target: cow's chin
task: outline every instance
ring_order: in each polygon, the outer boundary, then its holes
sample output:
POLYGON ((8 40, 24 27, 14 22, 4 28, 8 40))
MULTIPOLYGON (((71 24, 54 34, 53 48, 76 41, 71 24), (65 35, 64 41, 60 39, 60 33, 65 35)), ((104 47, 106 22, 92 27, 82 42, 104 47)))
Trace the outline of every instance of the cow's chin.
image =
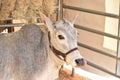
POLYGON ((67 61, 66 63, 67 65, 71 65, 73 67, 77 67, 77 63, 76 65, 75 61, 67 61))

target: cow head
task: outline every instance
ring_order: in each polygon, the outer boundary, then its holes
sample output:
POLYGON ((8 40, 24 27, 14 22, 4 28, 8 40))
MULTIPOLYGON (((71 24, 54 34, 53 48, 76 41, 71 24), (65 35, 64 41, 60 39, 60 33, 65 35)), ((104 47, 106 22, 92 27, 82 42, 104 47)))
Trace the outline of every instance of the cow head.
POLYGON ((51 46, 52 48, 50 49, 54 49, 53 52, 56 52, 58 55, 60 59, 61 57, 64 58, 65 61, 74 67, 75 66, 81 66, 85 64, 86 63, 85 59, 81 56, 79 50, 78 51, 77 38, 77 31, 74 27, 74 25, 73 25, 76 18, 76 17, 73 18, 69 21, 65 19, 64 19, 53 24, 49 18, 47 17, 45 17, 45 22, 47 26, 50 33, 49 32, 50 40, 50 44, 53 46, 51 46))

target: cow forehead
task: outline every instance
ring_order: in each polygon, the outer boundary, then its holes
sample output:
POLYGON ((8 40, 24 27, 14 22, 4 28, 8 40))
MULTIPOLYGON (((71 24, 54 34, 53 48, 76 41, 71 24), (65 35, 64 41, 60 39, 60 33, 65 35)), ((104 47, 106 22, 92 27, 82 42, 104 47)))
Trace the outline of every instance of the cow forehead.
POLYGON ((54 28, 55 27, 57 31, 61 31, 65 33, 66 34, 68 34, 72 36, 76 36, 76 34, 77 32, 72 23, 66 20, 62 20, 57 22, 54 24, 54 28))

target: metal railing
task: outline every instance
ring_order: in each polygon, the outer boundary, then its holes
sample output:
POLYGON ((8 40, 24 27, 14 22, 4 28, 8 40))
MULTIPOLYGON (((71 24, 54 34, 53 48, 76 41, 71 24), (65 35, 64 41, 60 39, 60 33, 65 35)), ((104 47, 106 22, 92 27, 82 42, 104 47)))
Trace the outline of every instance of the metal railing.
MULTIPOLYGON (((99 53, 97 54, 101 54, 112 58, 116 60, 116 69, 115 73, 111 72, 112 71, 107 70, 104 68, 93 63, 89 61, 88 60, 88 65, 89 65, 100 70, 112 75, 117 77, 120 78, 120 41, 119 43, 120 39, 120 14, 118 15, 113 14, 109 13, 107 13, 99 11, 87 9, 78 7, 71 6, 69 5, 64 5, 63 3, 63 9, 68 9, 82 12, 89 13, 91 14, 104 16, 113 18, 118 19, 119 19, 119 21, 118 25, 119 23, 118 28, 119 28, 118 31, 118 35, 117 36, 107 33, 97 30, 85 27, 86 26, 76 25, 75 23, 75 27, 78 29, 90 32, 96 34, 109 37, 117 40, 118 43, 116 44, 118 45, 117 48, 117 55, 116 56, 102 50, 95 48, 91 46, 89 46, 86 44, 78 42, 78 44, 79 46, 90 50, 99 53)), ((61 14, 63 14, 62 12, 61 14)))
MULTIPOLYGON (((31 24, 33 23, 15 23, 13 24, 0 24, 0 27, 21 27, 27 24, 31 24)), ((39 25, 44 25, 44 23, 35 23, 33 24, 39 25)))
MULTIPOLYGON (((18 27, 22 27, 26 24, 33 24, 40 25, 44 25, 44 23, 42 22, 38 22, 34 23, 9 23, 5 24, 7 23, 2 23, 0 24, 0 28, 6 27, 5 28, 18 27)), ((32 19, 36 19, 36 20, 41 18, 38 16, 33 16, 29 17, 23 16, 25 17, 15 18, 0 18, 1 21, 5 21, 12 20, 10 21, 14 20, 18 20, 25 19, 25 20, 32 19)), ((58 0, 58 4, 53 6, 55 7, 53 8, 58 9, 57 12, 53 12, 56 14, 58 14, 58 16, 61 16, 60 12, 61 13, 60 9, 61 5, 60 2, 61 4, 61 0, 58 0)), ((57 17, 57 19, 60 19, 60 17, 57 17)))
MULTIPOLYGON (((116 59, 116 69, 115 73, 113 73, 95 64, 88 61, 88 65, 89 65, 98 69, 105 72, 120 78, 120 44, 119 46, 120 42, 119 43, 120 39, 120 29, 118 31, 118 36, 117 36, 107 33, 97 30, 85 27, 86 26, 75 25, 76 28, 87 31, 93 33, 100 35, 105 36, 116 39, 118 42, 117 52, 117 56, 115 56, 111 54, 109 54, 109 53, 93 47, 91 46, 89 46, 85 44, 78 42, 78 45, 85 48, 96 52, 109 57, 116 59)), ((63 9, 68 9, 72 10, 79 11, 92 14, 104 16, 110 17, 114 18, 119 19, 119 26, 118 24, 119 28, 120 28, 120 14, 118 15, 107 13, 99 11, 92 10, 83 8, 76 7, 72 6, 66 5, 63 4, 63 0, 58 0, 58 2, 59 2, 57 7, 55 8, 58 8, 58 20, 63 18, 63 9)), ((26 24, 24 23, 16 23, 14 24, 0 24, 0 27, 20 27, 26 24)), ((42 25, 45 23, 34 23, 38 25, 42 25)), ((7 20, 14 20, 11 18, 7 18, 9 19, 4 19, 7 20)), ((35 18, 40 18, 38 17, 32 17, 35 18)), ((29 18, 28 16, 27 18, 29 18)))

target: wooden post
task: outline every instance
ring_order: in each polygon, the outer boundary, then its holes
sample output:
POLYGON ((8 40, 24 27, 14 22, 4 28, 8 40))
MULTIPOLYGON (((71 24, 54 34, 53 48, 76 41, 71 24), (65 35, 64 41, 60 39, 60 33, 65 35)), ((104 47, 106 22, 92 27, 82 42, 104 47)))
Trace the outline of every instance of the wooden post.
MULTIPOLYGON (((8 33, 14 32, 14 27, 8 27, 7 30, 8 28, 8 33)), ((12 20, 7 20, 7 24, 12 24, 12 20)))

